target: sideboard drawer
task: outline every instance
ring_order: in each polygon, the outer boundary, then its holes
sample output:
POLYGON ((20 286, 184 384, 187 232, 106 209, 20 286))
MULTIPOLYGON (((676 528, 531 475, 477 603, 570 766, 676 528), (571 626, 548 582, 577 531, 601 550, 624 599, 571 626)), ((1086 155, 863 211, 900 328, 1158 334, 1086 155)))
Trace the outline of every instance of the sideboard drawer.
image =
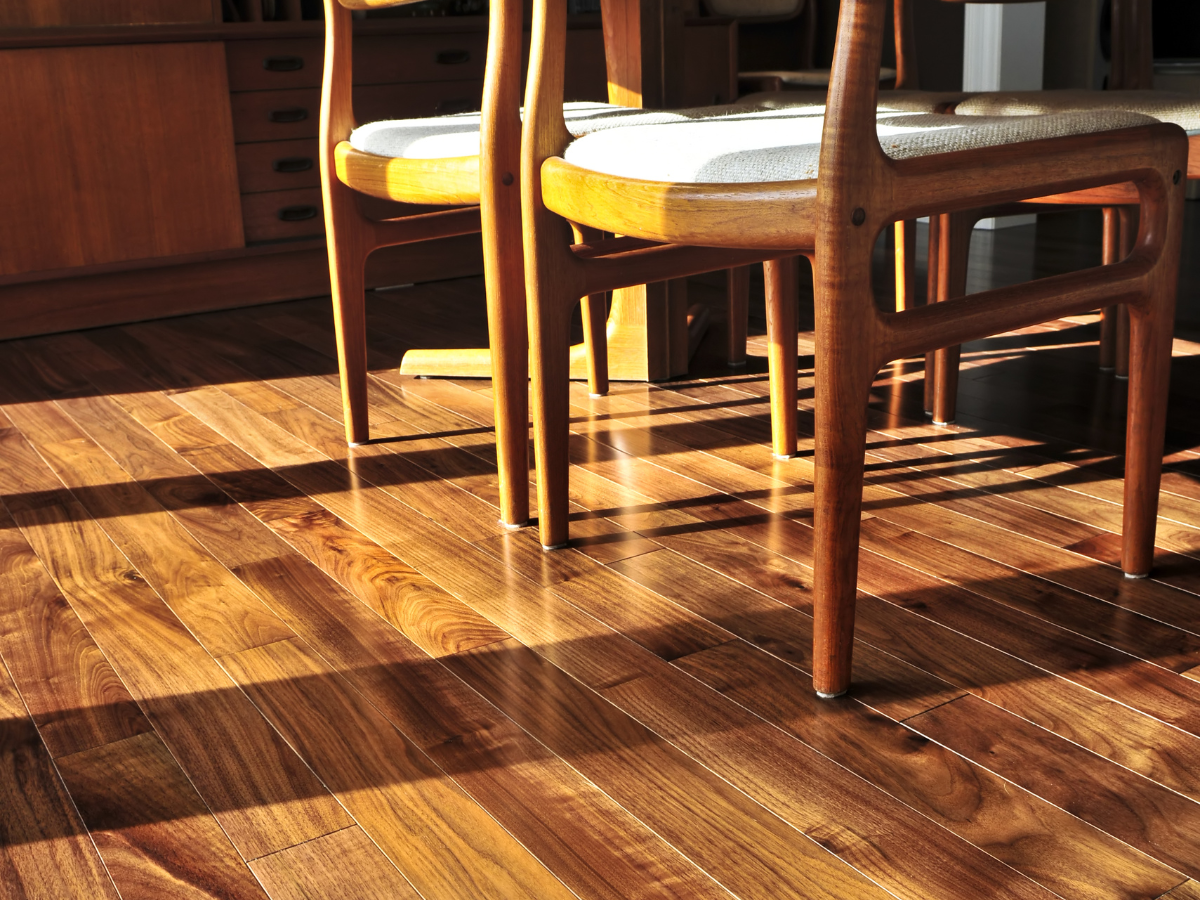
MULTIPOLYGON (((239 143, 258 141, 272 141, 316 137, 319 131, 320 89, 309 89, 239 92, 231 95, 235 140, 239 143)), ((426 83, 369 85, 356 86, 353 91, 355 113, 360 123, 382 119, 435 116, 480 109, 483 83, 480 79, 426 83)))
POLYGON ((325 231, 320 188, 303 188, 299 189, 249 194, 242 195, 243 224, 247 243, 320 235, 325 231))
POLYGON ((238 144, 236 148, 239 188, 242 193, 251 193, 319 186, 320 180, 318 149, 318 141, 314 139, 261 142, 238 144))
POLYGON ((310 38, 233 41, 225 43, 230 91, 266 90, 321 86, 323 66, 323 40, 310 38))
POLYGON ((320 88, 303 88, 290 90, 241 92, 231 94, 235 142, 268 141, 317 137, 319 130, 320 88))
POLYGON ((381 84, 399 82, 421 82, 474 80, 483 78, 486 58, 487 36, 483 32, 392 36, 363 36, 355 38, 353 56, 353 84, 381 84))

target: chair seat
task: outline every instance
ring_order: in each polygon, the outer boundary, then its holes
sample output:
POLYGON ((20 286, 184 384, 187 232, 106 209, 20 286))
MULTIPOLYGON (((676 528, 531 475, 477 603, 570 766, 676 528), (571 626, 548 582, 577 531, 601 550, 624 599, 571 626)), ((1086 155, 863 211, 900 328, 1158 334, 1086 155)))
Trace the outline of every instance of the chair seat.
MULTIPOLYGON (((450 159, 480 155, 480 112, 458 114, 426 118, 377 121, 359 126, 350 135, 349 142, 356 150, 391 159, 450 159)), ((674 121, 680 118, 668 112, 649 111, 594 102, 571 102, 564 104, 564 115, 569 132, 576 136, 629 122, 652 124, 674 121)))
MULTIPOLYGON (((822 89, 828 87, 831 75, 831 71, 827 69, 813 69, 809 70, 778 70, 744 71, 738 73, 739 78, 755 79, 779 78, 784 86, 799 89, 822 89)), ((895 69, 885 67, 880 69, 880 74, 879 78, 881 82, 894 81, 896 77, 895 69)))
MULTIPOLYGON (((940 113, 951 111, 955 105, 970 96, 962 92, 938 92, 914 90, 883 90, 878 94, 878 109, 883 112, 940 113)), ((757 92, 745 95, 738 99, 737 104, 764 109, 795 109, 805 107, 824 107, 826 97, 809 93, 783 90, 757 92)))
POLYGON ((991 92, 967 95, 954 108, 955 114, 977 116, 1035 115, 1073 112, 1094 112, 1102 110, 1117 110, 1142 114, 1160 121, 1179 125, 1190 135, 1200 134, 1200 96, 1178 93, 1142 90, 1134 91, 1048 90, 1047 91, 991 92))
MULTIPOLYGON (((808 180, 817 178, 824 106, 765 109, 734 106, 685 110, 670 113, 675 122, 617 125, 582 135, 567 148, 563 158, 574 166, 611 176, 659 182, 702 184, 738 184, 808 180)), ((1134 113, 1105 109, 1089 112, 1034 116, 962 117, 882 111, 877 116, 877 131, 884 152, 895 160, 1154 124, 1154 119, 1134 113)))

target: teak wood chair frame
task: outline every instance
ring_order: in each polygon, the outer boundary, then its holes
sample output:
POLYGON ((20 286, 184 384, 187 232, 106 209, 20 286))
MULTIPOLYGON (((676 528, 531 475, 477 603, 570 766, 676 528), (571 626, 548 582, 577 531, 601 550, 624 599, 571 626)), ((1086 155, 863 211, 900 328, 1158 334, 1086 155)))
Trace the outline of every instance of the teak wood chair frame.
MULTIPOLYGON (((528 397, 528 352, 520 216, 520 76, 522 49, 522 3, 503 0, 492 4, 481 115, 480 156, 434 159, 384 158, 357 150, 347 142, 356 125, 352 104, 352 10, 396 6, 413 0, 325 0, 326 39, 320 130, 321 177, 346 435, 351 446, 369 441, 364 267, 367 255, 383 247, 480 232, 482 237, 490 351, 480 351, 489 357, 493 385, 501 521, 512 526, 525 525, 529 518, 528 397), (461 207, 377 221, 364 216, 355 194, 409 203, 461 207)), ((583 298, 590 314, 585 324, 589 385, 594 394, 608 391, 603 298, 583 298)))
MULTIPOLYGON (((842 694, 849 688, 869 391, 878 370, 892 360, 1067 315, 1125 302, 1130 311, 1130 394, 1127 442, 1122 569, 1132 577, 1149 573, 1153 552, 1184 196, 1182 174, 1187 162, 1187 138, 1178 126, 1156 124, 902 160, 887 159, 876 136, 876 108, 886 0, 843 0, 817 180, 752 184, 674 184, 605 175, 571 165, 561 157, 570 142, 562 117, 566 0, 536 0, 522 154, 522 183, 541 541, 550 550, 568 541, 568 318, 576 298, 600 290, 710 270, 719 258, 727 266, 807 254, 813 261, 816 303, 815 367, 814 630, 814 688, 824 698, 842 694), (1140 231, 1132 253, 1119 263, 898 312, 880 310, 872 294, 871 261, 876 235, 897 221, 1082 190, 1132 183, 1141 208, 1140 231), (564 221, 668 244, 596 258, 570 243, 564 221)), ((795 379, 791 376, 791 400, 772 383, 772 413, 787 420, 794 443, 795 379)), ((772 353, 796 360, 794 336, 777 322, 772 353)))
MULTIPOLYGON (((930 303, 963 296, 965 292, 972 229, 979 220, 990 216, 1028 213, 1029 203, 952 214, 930 219, 930 303)), ((1112 0, 1112 52, 1107 91, 1153 89, 1152 0, 1112 0)), ((1132 253, 1137 229, 1138 197, 1130 185, 1076 194, 1066 194, 1036 201, 1046 211, 1067 206, 1101 206, 1103 226, 1102 263, 1109 266, 1132 253)), ((935 424, 952 424, 956 417, 961 346, 944 347, 926 359, 926 409, 935 424)), ((1099 348, 1099 368, 1122 379, 1129 377, 1129 313, 1121 304, 1102 309, 1099 348)), ((1189 137, 1188 179, 1200 179, 1200 136, 1189 137)), ((976 2, 972 0, 950 0, 950 2, 976 2)), ((910 0, 895 0, 899 4, 910 0)))

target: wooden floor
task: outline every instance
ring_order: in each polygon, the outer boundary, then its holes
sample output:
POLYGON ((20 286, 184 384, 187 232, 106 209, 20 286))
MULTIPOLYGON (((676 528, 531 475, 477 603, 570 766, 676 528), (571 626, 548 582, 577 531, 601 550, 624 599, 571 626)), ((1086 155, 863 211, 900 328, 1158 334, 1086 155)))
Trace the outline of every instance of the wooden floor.
MULTIPOLYGON (((811 693, 811 341, 801 335, 801 457, 780 463, 769 455, 764 339, 754 337, 746 371, 723 367, 719 321, 694 362, 702 376, 653 386, 620 384, 602 400, 573 388, 572 548, 545 555, 530 528, 510 533, 497 524, 490 383, 400 378, 394 367, 406 347, 485 342, 479 280, 379 292, 370 300, 373 434, 388 439, 349 454, 343 443, 328 301, 321 299, 0 344, 0 896, 7 898, 621 898, 1200 899, 1200 343, 1177 342, 1156 579, 1128 582, 1117 567, 1124 384, 1095 370, 1095 316, 973 344, 966 355, 958 426, 935 429, 922 417, 919 361, 883 371, 874 390, 865 493, 855 685, 849 698, 821 703, 811 693)), ((1036 274, 1096 254, 1091 219, 1025 236, 1036 274)), ((976 264, 998 281, 1013 277, 1011 247, 1017 233, 978 240, 976 264)))

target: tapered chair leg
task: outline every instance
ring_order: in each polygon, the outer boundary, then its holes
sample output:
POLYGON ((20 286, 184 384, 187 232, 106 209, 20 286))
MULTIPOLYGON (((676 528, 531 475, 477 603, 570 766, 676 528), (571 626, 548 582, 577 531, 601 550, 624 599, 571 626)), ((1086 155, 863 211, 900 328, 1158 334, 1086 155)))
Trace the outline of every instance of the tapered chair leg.
MULTIPOLYGON (((970 213, 942 214, 939 235, 941 247, 938 256, 938 303, 965 296, 971 236, 976 218, 970 213)), ((955 421, 961 349, 958 344, 936 351, 936 369, 932 416, 934 424, 943 425, 955 421)))
POLYGON ((529 318, 531 350, 532 398, 540 539, 544 549, 558 549, 567 546, 569 535, 569 459, 568 452, 569 430, 570 316, 573 299, 540 284, 529 289, 529 318))
MULTIPOLYGON (((1115 329, 1114 366, 1116 378, 1122 379, 1129 378, 1130 331, 1129 312, 1125 305, 1117 306, 1115 329)), ((1119 259, 1123 259, 1130 255, 1137 235, 1139 211, 1136 207, 1122 207, 1118 209, 1119 259)))
POLYGON ((764 262, 768 340, 769 344, 769 366, 773 455, 777 458, 786 459, 795 456, 797 451, 797 380, 798 376, 797 349, 798 332, 797 315, 799 275, 799 256, 764 262))
MULTIPOLYGON (((583 331, 587 365, 589 394, 594 398, 606 395, 609 389, 608 355, 607 342, 607 326, 608 316, 606 295, 602 293, 581 298, 583 331)), ((576 243, 603 240, 603 231, 572 223, 572 229, 576 243)))
POLYGON ((344 421, 347 443, 352 446, 367 442, 370 436, 367 395, 367 352, 365 310, 365 260, 360 256, 340 250, 331 254, 333 263, 330 268, 334 317, 344 421))
MULTIPOLYGON (((1099 367, 1101 371, 1110 372, 1115 370, 1116 350, 1117 306, 1104 308, 1102 313, 1099 348, 1099 367)), ((1102 211, 1103 230, 1102 247, 1102 265, 1113 265, 1120 261, 1120 231, 1117 207, 1104 207, 1102 211)))
POLYGON ((813 678, 815 691, 823 698, 834 698, 848 691, 852 662, 859 539, 869 392, 873 374, 863 366, 866 353, 849 348, 825 352, 819 335, 817 343, 815 439, 814 566, 814 639, 813 678))
POLYGON ((1130 361, 1124 502, 1122 568, 1127 577, 1146 577, 1152 566, 1166 421, 1166 401, 1170 374, 1174 309, 1174 295, 1167 301, 1161 301, 1156 307, 1129 307, 1130 361))
MULTIPOLYGON (((939 283, 940 253, 941 248, 940 233, 941 216, 933 215, 929 217, 928 233, 927 282, 926 304, 937 303, 939 283)), ((924 403, 923 408, 926 415, 933 416, 937 368, 936 364, 937 358, 936 352, 932 351, 925 354, 924 381, 924 403)))
POLYGON ((814 611, 813 684, 819 696, 829 699, 847 692, 851 671, 868 403, 877 366, 874 304, 870 278, 873 238, 865 231, 850 233, 845 242, 857 241, 857 246, 815 261, 815 381, 814 576, 814 611))
POLYGON ((739 367, 746 364, 746 353, 750 276, 750 268, 745 266, 726 269, 728 310, 727 321, 727 364, 731 367, 739 367))

